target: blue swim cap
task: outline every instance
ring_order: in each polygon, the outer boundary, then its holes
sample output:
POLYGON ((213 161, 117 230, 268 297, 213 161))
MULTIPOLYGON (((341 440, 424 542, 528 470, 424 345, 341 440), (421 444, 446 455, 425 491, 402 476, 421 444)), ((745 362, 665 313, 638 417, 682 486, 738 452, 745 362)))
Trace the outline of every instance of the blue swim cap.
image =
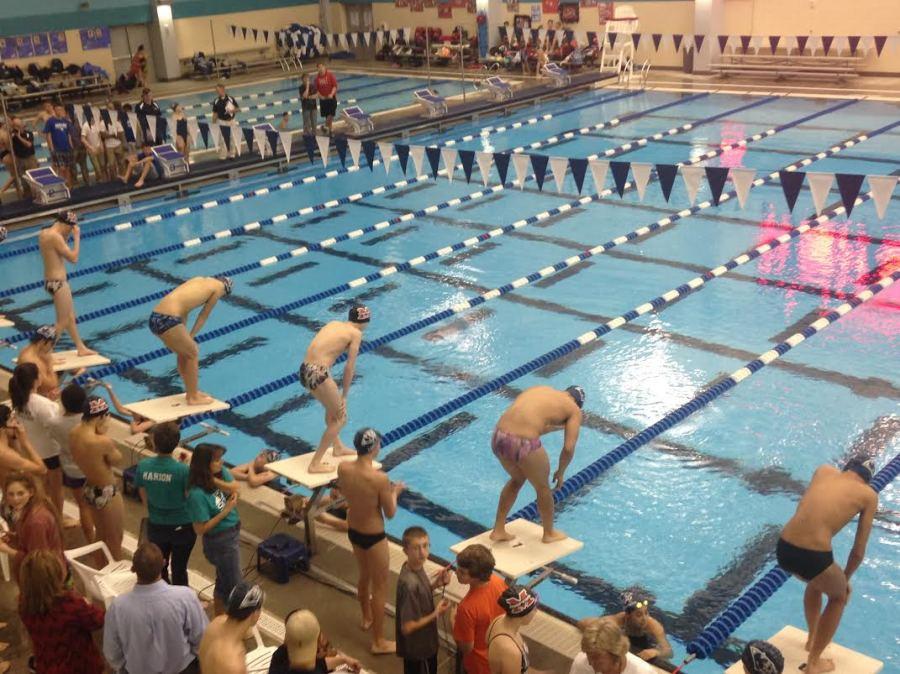
POLYGON ((230 277, 222 275, 213 277, 223 283, 226 295, 231 295, 233 288, 233 282, 230 277))
POLYGON ((580 409, 582 408, 586 397, 584 389, 579 386, 575 385, 567 388, 566 391, 574 400, 580 409))

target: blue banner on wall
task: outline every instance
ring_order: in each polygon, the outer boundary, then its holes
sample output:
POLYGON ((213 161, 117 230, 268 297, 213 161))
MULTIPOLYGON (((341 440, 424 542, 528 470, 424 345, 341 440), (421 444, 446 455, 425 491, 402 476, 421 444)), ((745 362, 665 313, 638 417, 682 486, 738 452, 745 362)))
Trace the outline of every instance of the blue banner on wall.
POLYGON ((51 52, 49 38, 45 32, 31 35, 31 39, 33 47, 33 52, 35 56, 40 56, 49 55, 51 52))
POLYGON ((12 38, 0 38, 0 59, 5 60, 13 59, 17 57, 15 43, 12 38))
POLYGON ((18 58, 28 58, 34 56, 34 50, 30 35, 23 36, 17 36, 13 38, 16 48, 16 54, 18 58))
POLYGON ((82 49, 86 51, 90 50, 108 48, 110 45, 110 35, 108 27, 98 27, 94 28, 80 29, 80 34, 82 49))
POLYGON ((67 39, 65 31, 54 31, 49 33, 49 39, 53 54, 63 54, 67 53, 67 39))

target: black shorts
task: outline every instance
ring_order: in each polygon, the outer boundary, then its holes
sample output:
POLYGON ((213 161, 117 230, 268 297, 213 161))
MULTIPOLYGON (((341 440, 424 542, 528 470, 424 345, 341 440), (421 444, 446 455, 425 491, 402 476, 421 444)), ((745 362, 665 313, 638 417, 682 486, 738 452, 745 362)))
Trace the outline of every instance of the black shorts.
POLYGON ((336 98, 332 98, 328 99, 322 98, 324 99, 320 99, 320 114, 324 117, 332 117, 335 115, 337 107, 337 102, 336 98))
POLYGON ((63 470, 63 485, 68 488, 75 490, 79 490, 85 486, 86 482, 86 477, 72 477, 67 474, 63 470))
POLYGON ((48 470, 52 470, 59 469, 61 466, 60 457, 58 455, 43 459, 44 464, 48 470))

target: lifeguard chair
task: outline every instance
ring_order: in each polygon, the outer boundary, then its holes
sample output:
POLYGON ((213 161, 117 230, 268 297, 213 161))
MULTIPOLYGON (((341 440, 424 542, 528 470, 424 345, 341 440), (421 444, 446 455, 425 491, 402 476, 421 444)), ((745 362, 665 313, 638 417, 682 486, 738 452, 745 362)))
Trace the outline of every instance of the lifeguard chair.
POLYGON ((605 23, 605 31, 601 38, 600 71, 615 70, 621 70, 627 63, 633 63, 635 52, 634 44, 631 35, 638 31, 639 25, 638 17, 632 5, 615 5, 613 18, 605 23), (610 43, 610 32, 616 35, 614 43, 610 43))

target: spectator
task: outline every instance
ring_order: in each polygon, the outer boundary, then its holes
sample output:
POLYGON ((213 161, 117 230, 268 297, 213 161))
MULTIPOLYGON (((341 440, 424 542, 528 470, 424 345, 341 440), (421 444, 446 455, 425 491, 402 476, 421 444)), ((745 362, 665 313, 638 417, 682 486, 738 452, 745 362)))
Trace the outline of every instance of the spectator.
POLYGON ((581 651, 573 661, 569 674, 654 674, 656 670, 650 665, 629 652, 629 641, 612 619, 607 618, 594 618, 583 627, 581 651))
POLYGON ((164 673, 199 674, 198 652, 201 639, 209 621, 194 591, 187 587, 169 585, 161 578, 166 562, 160 549, 152 543, 145 543, 137 548, 133 556, 132 570, 137 576, 137 584, 132 591, 114 598, 107 611, 104 628, 103 649, 105 657, 115 672, 131 674, 155 674, 164 673))
POLYGON ((321 631, 317 617, 310 611, 297 609, 288 614, 285 620, 285 642, 275 650, 267 674, 325 674, 342 666, 353 672, 357 672, 362 668, 358 661, 339 652, 334 655, 328 655, 321 652, 319 647, 321 631))
POLYGON ((437 674, 438 634, 438 619, 450 608, 450 602, 443 598, 436 607, 433 594, 436 588, 446 586, 450 581, 450 570, 445 569, 430 579, 423 569, 429 556, 430 546, 429 536, 424 528, 414 526, 407 529, 403 534, 402 543, 407 560, 402 566, 397 582, 396 607, 396 627, 397 653, 403 660, 404 674, 437 674))
POLYGON ((490 674, 486 636, 487 629, 492 620, 504 613, 498 601, 507 587, 505 582, 499 577, 493 574, 495 560, 489 549, 479 544, 473 544, 461 551, 457 557, 457 578, 460 583, 469 586, 468 592, 458 606, 452 634, 463 657, 463 666, 466 674, 490 674))
POLYGON ((533 619, 539 602, 536 594, 528 587, 513 585, 503 592, 498 602, 505 614, 494 619, 488 628, 486 636, 488 647, 488 661, 492 674, 501 674, 513 672, 539 674, 530 666, 528 649, 520 633, 521 628, 528 625, 533 619))
POLYGON ((202 538, 204 556, 215 568, 216 574, 214 594, 215 615, 224 613, 229 595, 241 579, 239 542, 240 520, 236 508, 238 497, 237 492, 238 488, 228 470, 223 464, 224 447, 209 443, 200 443, 195 448, 192 455, 189 472, 189 487, 187 508, 196 534, 202 538), (221 479, 215 476, 221 472, 221 479))
POLYGON ((47 470, 42 460, 28 440, 27 436, 18 421, 13 417, 11 408, 4 404, 0 406, 0 480, 5 480, 7 475, 12 472, 21 472, 36 476, 42 476, 46 474, 47 470))
POLYGON ((172 106, 173 112, 173 120, 175 123, 174 136, 176 148, 184 157, 186 162, 190 164, 190 145, 187 119, 185 115, 183 105, 176 103, 172 106))
POLYGON ((19 568, 27 555, 36 550, 46 550, 54 554, 63 566, 66 566, 63 550, 62 533, 58 512, 53 505, 43 494, 34 476, 23 473, 10 473, 4 481, 4 505, 10 507, 10 518, 13 525, 10 543, 0 539, 0 551, 9 555, 12 563, 11 568, 13 578, 21 581, 19 574, 19 568))
POLYGON ((85 187, 90 184, 89 173, 87 162, 87 151, 82 139, 82 133, 76 122, 72 119, 70 140, 73 150, 73 160, 74 164, 73 171, 73 182, 77 179, 78 169, 80 169, 85 187))
POLYGON ((741 660, 746 674, 782 674, 784 670, 784 659, 780 650, 769 642, 757 640, 753 640, 746 645, 742 653, 741 660))
POLYGON ((34 654, 32 671, 41 674, 104 674, 105 664, 91 633, 104 627, 104 611, 91 604, 82 596, 66 588, 67 570, 57 555, 45 550, 39 550, 29 554, 22 563, 21 576, 20 616, 31 638, 34 654))
POLYGON ((53 108, 53 115, 47 118, 43 129, 53 165, 71 189, 73 183, 74 150, 71 140, 73 133, 73 125, 66 115, 62 105, 56 104, 53 108))
POLYGON ((60 449, 50 432, 52 422, 61 414, 56 403, 36 392, 40 382, 38 367, 32 363, 24 363, 16 366, 9 382, 9 393, 13 408, 26 433, 29 440, 43 460, 49 472, 43 477, 46 490, 57 511, 61 512, 63 501, 62 473, 59 455, 60 449))
POLYGON ((102 138, 103 125, 99 117, 95 117, 91 123, 86 119, 81 128, 81 143, 94 168, 95 182, 101 182, 108 173, 105 166, 105 150, 102 138))
MULTIPOLYGON (((649 615, 650 597, 641 588, 633 587, 624 591, 621 596, 624 611, 608 616, 630 640, 630 651, 643 660, 648 661, 658 658, 669 658, 672 654, 672 649, 667 640, 664 626, 656 619, 649 615)), ((591 618, 580 621, 579 625, 587 625, 591 618)))
POLYGON ((316 127, 316 113, 317 105, 316 101, 317 95, 316 87, 310 82, 308 74, 304 72, 301 77, 300 92, 302 117, 303 121, 303 133, 306 135, 311 135, 315 133, 316 127))
POLYGON ((128 74, 128 78, 133 78, 137 86, 144 88, 146 85, 146 80, 147 58, 144 45, 140 44, 133 56, 128 74))
POLYGON ((332 135, 332 124, 337 108, 337 96, 338 84, 334 75, 329 71, 324 63, 320 62, 317 67, 316 88, 320 106, 320 113, 325 121, 322 131, 328 135, 332 135))
POLYGON ((93 513, 84 496, 83 489, 86 482, 85 475, 74 459, 69 440, 70 432, 81 423, 84 407, 87 400, 87 394, 83 388, 73 382, 63 389, 60 398, 63 410, 62 415, 55 417, 50 423, 50 433, 60 448, 60 459, 63 486, 68 488, 79 509, 80 524, 87 543, 94 542, 96 533, 93 513))
POLYGON ((226 614, 218 616, 212 620, 201 641, 199 652, 200 670, 205 673, 224 674, 243 674, 247 671, 245 663, 246 656, 245 639, 260 617, 265 596, 259 585, 252 585, 239 581, 226 597, 226 614))
POLYGON ((253 461, 235 466, 231 470, 231 474, 236 480, 247 482, 252 489, 261 486, 278 478, 278 474, 265 468, 266 464, 277 461, 280 455, 277 450, 263 449, 253 461))
POLYGON ((120 175, 124 161, 124 151, 123 142, 125 137, 122 125, 118 118, 119 109, 117 103, 108 102, 108 107, 110 122, 104 124, 101 134, 104 142, 105 162, 108 180, 113 181, 120 175))
POLYGON ((187 499, 189 470, 188 466, 173 458, 173 453, 180 441, 180 431, 177 423, 167 422, 152 426, 145 440, 147 448, 155 452, 157 456, 141 460, 136 467, 135 485, 139 488, 142 500, 148 509, 149 517, 147 539, 160 548, 165 562, 162 571, 162 577, 168 582, 170 578, 168 567, 171 561, 171 582, 177 585, 188 585, 187 567, 190 555, 196 541, 196 536, 188 509, 187 499))
MULTIPOLYGON (((33 169, 38 168, 38 163, 35 155, 34 136, 33 132, 25 127, 21 118, 17 116, 12 117, 11 139, 12 149, 16 159, 17 167, 20 177, 24 177, 26 171, 33 169)), ((22 184, 27 193, 30 189, 27 183, 22 184)))
POLYGON ((151 142, 146 138, 142 143, 141 150, 128 156, 125 172, 120 178, 121 181, 128 184, 135 169, 140 167, 140 175, 133 187, 138 188, 143 187, 146 178, 157 179, 158 175, 155 168, 151 142))
POLYGON ((235 143, 240 142, 240 138, 235 136, 237 133, 237 124, 235 118, 240 109, 235 99, 231 96, 227 94, 224 84, 221 83, 216 86, 217 97, 212 105, 212 123, 218 122, 220 125, 227 125, 231 128, 232 136, 230 147, 226 146, 223 136, 223 141, 219 148, 219 159, 232 158, 235 156, 235 143))
POLYGON ((17 173, 14 166, 15 160, 11 147, 11 126, 8 120, 5 121, 0 118, 0 162, 7 170, 9 177, 6 183, 0 190, 1 195, 9 189, 14 186, 18 194, 20 188, 17 179, 17 173))

